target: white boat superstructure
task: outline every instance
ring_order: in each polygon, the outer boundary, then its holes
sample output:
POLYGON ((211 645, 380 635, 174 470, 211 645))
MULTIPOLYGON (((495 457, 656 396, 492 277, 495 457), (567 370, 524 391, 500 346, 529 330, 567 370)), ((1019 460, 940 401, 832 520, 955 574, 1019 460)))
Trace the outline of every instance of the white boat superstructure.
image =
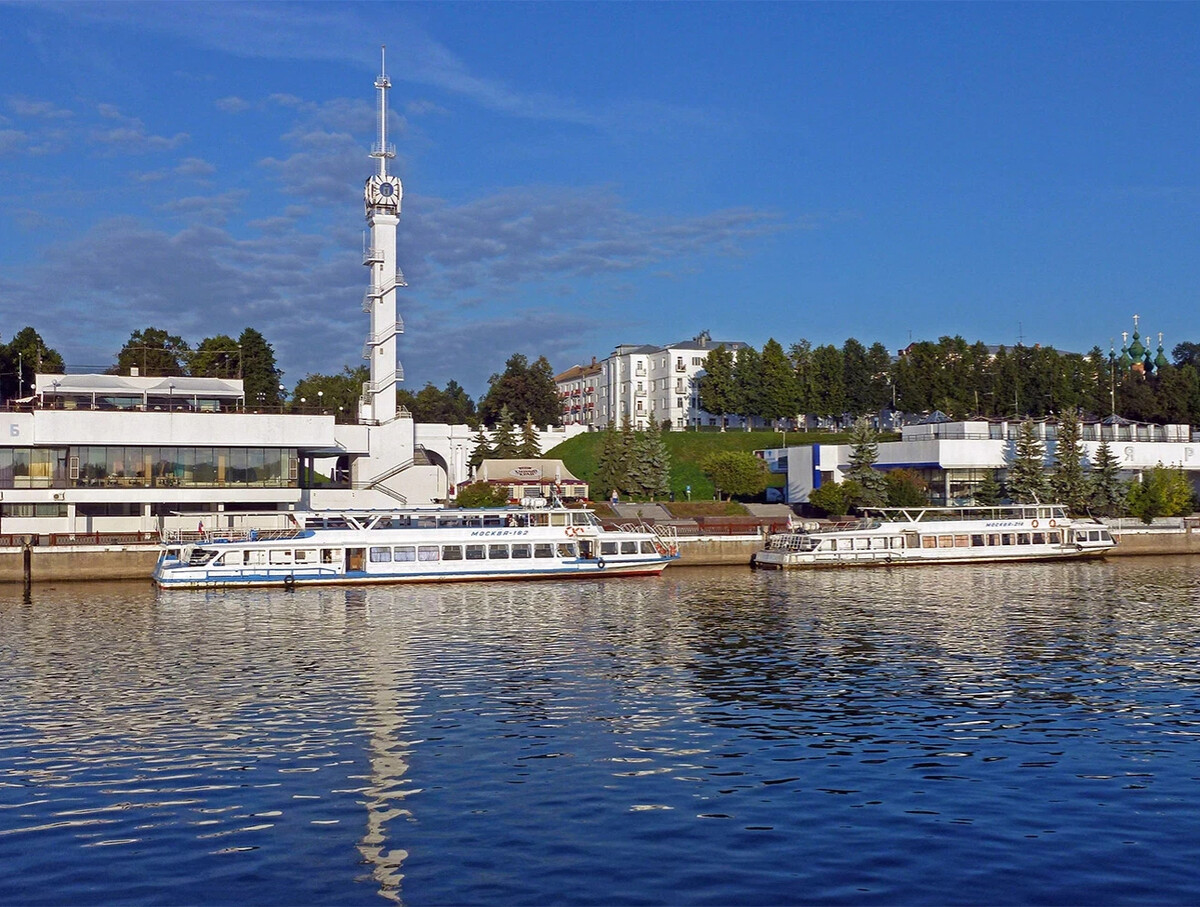
POLYGON ((677 540, 669 527, 624 526, 615 530, 605 529, 590 510, 554 506, 487 509, 418 509, 308 513, 293 529, 210 533, 172 532, 167 535, 152 578, 162 588, 186 588, 271 585, 280 586, 587 577, 619 575, 657 575, 678 556, 677 540))
POLYGON ((790 531, 770 536, 765 548, 753 557, 754 566, 772 568, 986 562, 1021 560, 1047 560, 1104 556, 1116 544, 1107 526, 1095 519, 1072 519, 1061 504, 1032 504, 989 507, 882 508, 866 511, 862 519, 821 528, 790 531))

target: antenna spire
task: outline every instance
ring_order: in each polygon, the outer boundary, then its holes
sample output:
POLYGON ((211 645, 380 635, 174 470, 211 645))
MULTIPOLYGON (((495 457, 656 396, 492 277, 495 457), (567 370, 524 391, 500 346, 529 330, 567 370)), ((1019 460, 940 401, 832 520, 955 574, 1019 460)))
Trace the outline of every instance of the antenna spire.
POLYGON ((387 90, 391 87, 391 83, 386 73, 386 45, 381 45, 381 67, 380 74, 374 83, 379 92, 379 141, 374 145, 370 156, 379 159, 379 176, 387 177, 387 160, 395 157, 395 148, 387 143, 387 90))

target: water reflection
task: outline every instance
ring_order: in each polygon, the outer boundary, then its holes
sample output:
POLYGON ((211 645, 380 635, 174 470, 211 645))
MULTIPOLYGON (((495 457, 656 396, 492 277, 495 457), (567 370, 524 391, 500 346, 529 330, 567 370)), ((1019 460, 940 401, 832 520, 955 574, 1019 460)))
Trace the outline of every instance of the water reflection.
POLYGON ((1200 885, 1166 869, 1196 857, 1200 828, 1191 792, 1198 765, 1197 560, 1173 559, 1080 564, 787 573, 692 569, 669 571, 657 580, 156 594, 139 585, 41 587, 0 600, 0 864, 13 869, 0 884, 3 902, 160 901, 164 887, 216 878, 210 901, 511 901, 830 901, 979 899, 1042 900, 1068 877, 1070 898, 1192 900, 1200 885), (1094 867, 1128 865, 1127 842, 1138 841, 1138 876, 1094 867), (1028 842, 1054 838, 1054 860, 1028 842))

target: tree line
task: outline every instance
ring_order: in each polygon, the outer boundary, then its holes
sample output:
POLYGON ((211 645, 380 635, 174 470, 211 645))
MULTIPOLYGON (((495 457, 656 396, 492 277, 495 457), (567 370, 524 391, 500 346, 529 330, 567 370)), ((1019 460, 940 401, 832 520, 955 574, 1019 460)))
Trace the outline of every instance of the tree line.
POLYGON ((699 385, 699 406, 716 417, 738 416, 773 423, 805 415, 827 418, 855 417, 890 409, 919 413, 940 411, 957 420, 973 417, 1017 419, 1078 411, 1101 417, 1112 413, 1136 421, 1200 424, 1200 344, 1185 342, 1174 347, 1171 362, 1149 370, 1128 366, 1096 347, 1086 354, 1060 352, 1051 347, 1034 346, 992 347, 957 336, 913 343, 894 359, 879 341, 868 347, 851 337, 840 348, 801 340, 787 351, 773 338, 760 351, 750 346, 734 352, 722 346, 709 353, 699 385))

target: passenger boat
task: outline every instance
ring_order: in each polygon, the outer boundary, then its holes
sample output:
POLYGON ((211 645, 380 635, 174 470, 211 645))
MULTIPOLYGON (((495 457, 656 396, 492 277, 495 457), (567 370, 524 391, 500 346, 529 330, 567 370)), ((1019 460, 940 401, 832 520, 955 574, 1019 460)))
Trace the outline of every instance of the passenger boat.
POLYGON ((862 519, 825 527, 813 526, 774 534, 752 560, 753 566, 776 569, 824 566, 930 564, 1066 559, 1104 556, 1116 544, 1107 526, 1095 519, 1071 519, 1062 505, 1031 504, 992 507, 882 508, 865 511, 862 519))
POLYGON ((418 509, 309 513, 290 529, 167 533, 152 578, 162 588, 350 584, 657 575, 679 555, 672 528, 632 525, 606 530, 592 511, 555 505, 547 507, 514 507, 490 509, 418 509))

